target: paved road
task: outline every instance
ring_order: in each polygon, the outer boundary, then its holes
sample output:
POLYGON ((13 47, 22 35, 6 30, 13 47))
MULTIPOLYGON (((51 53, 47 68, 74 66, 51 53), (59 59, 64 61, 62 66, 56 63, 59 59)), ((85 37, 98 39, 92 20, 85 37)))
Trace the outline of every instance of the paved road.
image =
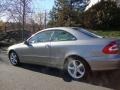
MULTIPOLYGON (((0 55, 0 90, 105 90, 118 89, 120 87, 119 84, 120 82, 113 82, 114 79, 110 79, 109 81, 109 78, 112 78, 114 74, 112 74, 117 72, 98 72, 93 74, 93 77, 95 78, 90 77, 88 80, 84 81, 76 81, 72 80, 66 76, 63 75, 61 70, 50 68, 45 67, 41 66, 27 64, 23 64, 19 67, 15 67, 10 64, 9 64, 7 56, 5 52, 1 52, 0 55), (110 75, 111 74, 113 75, 110 75)), ((120 79, 117 75, 115 79, 120 79)), ((120 77, 120 74, 119 75, 120 77)))

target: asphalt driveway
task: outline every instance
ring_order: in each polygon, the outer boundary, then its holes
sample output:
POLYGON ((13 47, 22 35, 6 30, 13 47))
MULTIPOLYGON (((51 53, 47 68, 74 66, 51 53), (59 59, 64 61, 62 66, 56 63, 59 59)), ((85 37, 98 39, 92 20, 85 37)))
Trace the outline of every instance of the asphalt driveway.
POLYGON ((108 90, 115 89, 120 90, 120 85, 119 87, 120 79, 120 75, 119 70, 115 71, 98 72, 94 72, 93 75, 86 80, 84 81, 76 81, 72 80, 68 77, 62 73, 62 71, 57 69, 45 67, 43 66, 33 65, 27 64, 23 64, 19 67, 12 66, 9 62, 7 56, 6 52, 2 51, 1 50, 0 57, 0 90, 108 90))

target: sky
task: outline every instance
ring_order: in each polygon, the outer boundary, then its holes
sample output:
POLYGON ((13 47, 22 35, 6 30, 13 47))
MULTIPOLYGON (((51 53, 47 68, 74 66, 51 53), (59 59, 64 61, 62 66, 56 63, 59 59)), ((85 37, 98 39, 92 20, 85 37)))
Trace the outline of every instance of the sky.
POLYGON ((47 10, 45 11, 50 11, 54 5, 54 0, 32 0, 32 7, 35 12, 39 12, 43 11, 47 10))
MULTIPOLYGON (((49 11, 51 10, 54 4, 54 0, 33 0, 32 3, 33 9, 37 12, 46 10, 49 11)), ((101 0, 91 0, 89 5, 88 5, 86 9, 87 9, 99 1, 101 0)))
MULTIPOLYGON (((32 0, 31 4, 32 8, 35 13, 47 11, 48 12, 51 10, 54 5, 54 0, 32 0)), ((88 5, 86 9, 87 9, 99 1, 101 0, 91 0, 89 5, 88 5)), ((0 18, 4 21, 6 21, 6 17, 2 17, 0 18)))
MULTIPOLYGON (((32 3, 33 9, 37 12, 46 10, 49 11, 51 10, 54 4, 54 0, 33 0, 32 3)), ((89 5, 88 5, 86 9, 87 9, 99 1, 101 0, 91 0, 89 5)))

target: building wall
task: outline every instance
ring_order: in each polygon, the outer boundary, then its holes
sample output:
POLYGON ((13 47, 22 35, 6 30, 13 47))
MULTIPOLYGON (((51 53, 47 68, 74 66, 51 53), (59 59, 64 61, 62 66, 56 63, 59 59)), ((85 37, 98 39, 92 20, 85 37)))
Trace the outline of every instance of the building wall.
MULTIPOLYGON (((102 0, 90 0, 90 4, 86 7, 86 11, 87 10, 92 6, 101 1, 102 0)), ((116 1, 118 7, 120 7, 120 0, 110 0, 112 1, 116 1)), ((108 0, 104 0, 106 1, 108 0)))

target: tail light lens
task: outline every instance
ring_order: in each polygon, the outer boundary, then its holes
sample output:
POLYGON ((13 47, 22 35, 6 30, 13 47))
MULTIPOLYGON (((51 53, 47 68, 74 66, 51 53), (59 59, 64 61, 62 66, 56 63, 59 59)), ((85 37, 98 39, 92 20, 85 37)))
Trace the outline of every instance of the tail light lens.
POLYGON ((119 52, 119 48, 118 44, 114 41, 112 42, 106 46, 105 47, 103 50, 104 53, 107 54, 118 54, 119 52))

